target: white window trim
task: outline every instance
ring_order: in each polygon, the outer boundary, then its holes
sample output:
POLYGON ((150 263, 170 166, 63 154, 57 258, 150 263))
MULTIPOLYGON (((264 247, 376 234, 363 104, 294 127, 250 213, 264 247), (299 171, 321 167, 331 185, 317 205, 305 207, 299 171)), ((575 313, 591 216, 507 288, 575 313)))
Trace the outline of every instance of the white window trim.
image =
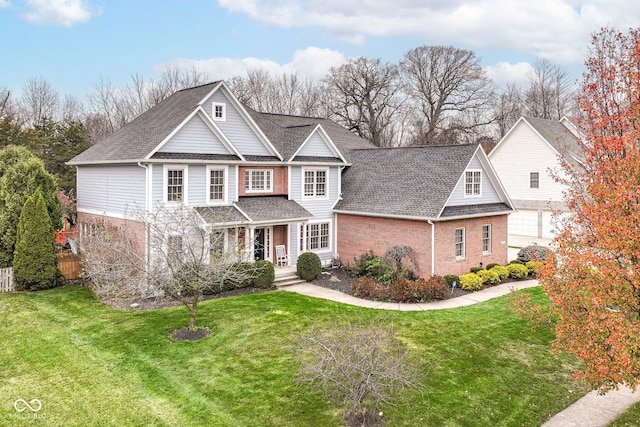
POLYGON ((529 189, 535 190, 540 189, 540 173, 535 171, 530 171, 529 176, 529 189), (533 187, 532 184, 532 174, 535 173, 537 174, 537 187, 533 187))
POLYGON ((273 169, 245 169, 245 193, 272 193, 274 185, 274 176, 273 169), (270 184, 269 188, 256 190, 251 188, 251 173, 259 171, 265 172, 265 181, 267 172, 270 176, 269 183, 270 184), (248 182, 246 174, 248 170, 249 176, 248 182), (247 181, 250 187, 246 190, 247 181))
MULTIPOLYGON (((312 199, 329 199, 329 168, 325 168, 303 167, 302 170, 302 174, 301 178, 302 186, 301 190, 302 198, 307 200, 312 199), (325 183, 325 195, 320 195, 322 196, 315 195, 316 189, 314 181, 314 195, 310 196, 305 195, 305 175, 307 171, 311 171, 315 172, 320 171, 324 171, 326 180, 325 183)), ((317 173, 313 175, 317 177, 317 173)))
POLYGON ((329 219, 325 220, 317 220, 299 224, 298 231, 299 229, 298 243, 298 247, 301 239, 302 240, 303 246, 300 251, 300 253, 308 252, 319 253, 323 253, 332 252, 332 246, 333 248, 332 240, 334 232, 333 227, 333 221, 329 219), (314 224, 328 224, 328 239, 327 237, 328 244, 328 248, 311 249, 308 248, 307 227, 314 224))
POLYGON ((460 260, 465 259, 466 251, 466 231, 465 227, 458 227, 455 229, 454 236, 454 252, 457 260, 460 260), (458 255, 457 252, 457 246, 456 235, 458 230, 462 230, 462 255, 458 255))
POLYGON ((212 102, 212 119, 215 121, 226 121, 226 105, 225 103, 217 102, 212 102), (216 117, 216 107, 219 107, 217 106, 222 107, 222 117, 216 117))
POLYGON ((206 168, 206 199, 208 205, 213 205, 226 204, 228 199, 228 166, 216 166, 208 165, 206 168), (222 200, 212 199, 210 198, 211 178, 211 171, 223 171, 224 175, 223 197, 222 200))
POLYGON ((163 200, 165 204, 173 205, 184 204, 186 205, 188 202, 188 165, 180 165, 164 164, 163 167, 163 200), (179 202, 173 201, 168 200, 168 170, 183 170, 183 200, 179 202))
POLYGON ((490 224, 483 224, 482 229, 482 244, 483 254, 491 254, 492 252, 492 225, 490 224), (489 232, 488 235, 488 250, 484 250, 484 228, 487 227, 489 232))
MULTIPOLYGON (((482 195, 482 184, 483 178, 482 169, 466 169, 464 175, 463 181, 463 185, 464 197, 467 198, 467 197, 474 198, 481 197, 482 195), (466 183, 467 185, 466 179, 467 173, 476 173, 474 172, 479 172, 480 176, 479 187, 479 193, 477 194, 467 194, 466 187, 466 183)), ((472 191, 473 189, 473 182, 472 184, 472 191)))

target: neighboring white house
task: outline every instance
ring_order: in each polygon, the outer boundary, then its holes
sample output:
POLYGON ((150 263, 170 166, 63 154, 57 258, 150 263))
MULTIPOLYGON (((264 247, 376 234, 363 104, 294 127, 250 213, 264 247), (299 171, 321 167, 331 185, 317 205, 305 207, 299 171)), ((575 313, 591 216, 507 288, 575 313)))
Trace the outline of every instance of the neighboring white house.
POLYGON ((497 173, 516 209, 508 218, 509 234, 542 238, 554 238, 556 223, 553 218, 553 212, 567 211, 562 196, 567 186, 556 181, 554 176, 564 176, 560 163, 561 156, 571 163, 579 162, 577 130, 575 125, 565 117, 559 121, 526 117, 521 117, 490 153, 489 157, 497 173))

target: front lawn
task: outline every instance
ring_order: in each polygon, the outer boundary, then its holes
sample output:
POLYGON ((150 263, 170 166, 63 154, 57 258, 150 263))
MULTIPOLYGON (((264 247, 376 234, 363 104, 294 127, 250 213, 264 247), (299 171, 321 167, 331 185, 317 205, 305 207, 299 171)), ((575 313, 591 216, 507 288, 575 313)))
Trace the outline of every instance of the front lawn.
MULTIPOLYGON (((242 426, 341 426, 340 410, 318 394, 295 384, 296 363, 290 348, 292 335, 313 323, 333 324, 336 318, 348 319, 378 315, 378 311, 353 307, 281 291, 247 295, 204 302, 199 307, 198 323, 214 330, 214 336, 196 343, 172 341, 168 336, 174 330, 189 323, 186 309, 179 307, 143 312, 116 311, 105 306, 86 288, 69 286, 31 294, 0 294, 0 425, 91 426, 95 425, 242 426), (14 401, 40 399, 41 411, 16 412, 14 401)), ((395 324, 400 339, 425 362, 423 380, 426 390, 408 393, 404 407, 383 407, 388 426, 477 426, 537 426, 584 394, 587 390, 570 379, 577 362, 568 356, 550 353, 551 333, 543 331, 532 333, 528 325, 508 312, 504 297, 463 309, 423 312, 391 312, 387 318, 395 324)), ((540 289, 528 290, 543 299, 540 289)))

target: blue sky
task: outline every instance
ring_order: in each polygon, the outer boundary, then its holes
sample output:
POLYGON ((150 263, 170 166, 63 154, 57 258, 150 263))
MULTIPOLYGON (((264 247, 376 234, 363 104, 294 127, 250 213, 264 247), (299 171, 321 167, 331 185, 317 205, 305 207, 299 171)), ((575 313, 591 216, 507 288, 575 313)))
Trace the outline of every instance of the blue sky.
POLYGON ((139 74, 148 79, 156 79, 165 67, 195 67, 215 80, 243 73, 249 67, 264 67, 275 73, 293 72, 319 78, 332 66, 338 66, 350 57, 365 56, 396 63, 408 49, 423 45, 449 45, 475 51, 492 78, 500 83, 525 81, 532 62, 538 57, 566 67, 576 78, 580 77, 591 34, 607 24, 619 29, 640 26, 640 2, 633 0, 259 0, 162 0, 146 1, 124 0, 0 0, 0 35, 2 42, 0 69, 0 85, 19 95, 26 79, 43 76, 62 95, 74 95, 84 102, 93 85, 104 79, 117 87, 130 83, 132 74, 139 74))

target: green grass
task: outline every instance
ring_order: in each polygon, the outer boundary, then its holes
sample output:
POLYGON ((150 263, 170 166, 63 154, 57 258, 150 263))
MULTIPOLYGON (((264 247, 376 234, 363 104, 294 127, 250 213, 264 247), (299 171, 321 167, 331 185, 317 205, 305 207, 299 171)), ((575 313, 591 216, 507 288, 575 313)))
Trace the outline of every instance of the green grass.
MULTIPOLYGON (((199 324, 213 329, 215 335, 198 343, 176 342, 168 337, 173 330, 188 325, 187 311, 181 307, 144 312, 124 312, 107 308, 86 288, 68 286, 49 291, 20 294, 0 294, 0 425, 95 426, 99 425, 236 426, 341 426, 340 410, 321 395, 295 383, 297 365, 290 349, 292 336, 314 323, 334 324, 335 320, 378 316, 378 311, 353 307, 285 292, 270 292, 208 301, 199 305, 199 324), (37 399, 43 403, 36 420, 28 411, 18 414, 12 406, 17 399, 37 399)), ((383 408, 389 426, 537 426, 584 394, 587 390, 571 380, 577 361, 565 355, 551 353, 552 335, 547 331, 532 333, 528 325, 508 312, 504 297, 466 308, 431 312, 390 312, 388 319, 395 324, 399 337, 424 364, 424 391, 413 391, 403 396, 404 406, 383 408)), ((543 298, 542 293, 534 288, 535 298, 543 298)))
POLYGON ((636 427, 640 426, 640 403, 637 403, 628 409, 622 414, 613 422, 608 427, 636 427))

